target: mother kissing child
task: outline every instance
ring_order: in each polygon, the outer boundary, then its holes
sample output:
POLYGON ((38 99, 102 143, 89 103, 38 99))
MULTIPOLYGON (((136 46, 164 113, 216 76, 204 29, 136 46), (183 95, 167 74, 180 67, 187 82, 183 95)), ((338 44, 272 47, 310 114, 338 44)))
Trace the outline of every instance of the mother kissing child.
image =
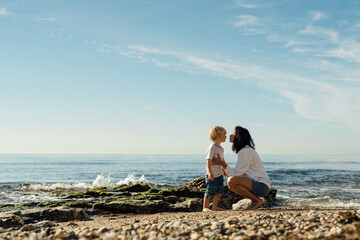
POLYGON ((221 165, 229 176, 227 183, 229 189, 232 191, 250 199, 252 202, 250 206, 245 209, 248 210, 254 210, 261 206, 264 202, 258 197, 264 197, 270 192, 271 183, 267 173, 259 156, 255 150, 255 145, 248 130, 240 126, 236 126, 234 131, 230 136, 230 140, 233 144, 231 149, 238 155, 238 159, 235 168, 229 167, 225 160, 220 157, 214 157, 211 162, 215 165, 221 165))

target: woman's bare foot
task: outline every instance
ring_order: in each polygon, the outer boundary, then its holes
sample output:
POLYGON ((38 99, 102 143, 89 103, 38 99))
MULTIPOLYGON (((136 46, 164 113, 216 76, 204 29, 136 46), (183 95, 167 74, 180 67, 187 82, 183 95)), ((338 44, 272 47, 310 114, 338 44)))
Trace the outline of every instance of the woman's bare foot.
POLYGON ((227 210, 219 207, 215 207, 217 208, 212 208, 213 211, 224 211, 227 210))
POLYGON ((203 211, 204 212, 208 212, 213 211, 211 209, 207 208, 203 208, 202 212, 203 211))
POLYGON ((264 204, 264 203, 265 202, 260 199, 259 199, 255 201, 252 201, 251 205, 244 210, 254 210, 258 208, 259 207, 264 204))

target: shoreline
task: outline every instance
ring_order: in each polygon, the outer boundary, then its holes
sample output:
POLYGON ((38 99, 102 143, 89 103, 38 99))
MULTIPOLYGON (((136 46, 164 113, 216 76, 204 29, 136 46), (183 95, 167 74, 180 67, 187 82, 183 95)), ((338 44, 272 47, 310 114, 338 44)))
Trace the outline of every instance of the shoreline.
POLYGON ((33 224, 8 228, 0 228, 0 239, 162 239, 170 237, 174 239, 200 239, 204 237, 210 239, 319 239, 360 239, 360 208, 300 209, 273 208, 271 209, 259 209, 251 211, 233 210, 205 212, 168 212, 148 214, 138 214, 130 213, 126 214, 116 213, 99 214, 91 216, 89 220, 75 220, 64 222, 54 222, 48 221, 38 228, 33 224))

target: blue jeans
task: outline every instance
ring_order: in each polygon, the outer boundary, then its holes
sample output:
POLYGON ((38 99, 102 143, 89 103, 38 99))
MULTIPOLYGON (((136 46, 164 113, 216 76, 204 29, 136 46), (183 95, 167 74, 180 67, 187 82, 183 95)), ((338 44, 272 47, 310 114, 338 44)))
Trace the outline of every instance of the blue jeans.
POLYGON ((224 179, 223 175, 222 175, 218 177, 214 178, 214 180, 209 180, 208 176, 206 174, 205 179, 205 180, 207 188, 205 193, 205 197, 207 198, 211 198, 215 196, 215 195, 219 195, 219 196, 223 194, 225 189, 224 188, 224 179))

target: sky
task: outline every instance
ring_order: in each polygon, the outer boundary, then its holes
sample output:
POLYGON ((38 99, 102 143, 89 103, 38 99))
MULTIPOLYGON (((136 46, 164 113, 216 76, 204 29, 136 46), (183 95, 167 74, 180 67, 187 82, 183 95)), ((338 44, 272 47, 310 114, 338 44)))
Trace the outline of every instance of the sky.
MULTIPOLYGON (((261 154, 360 154, 360 0, 279 0, 225 1, 191 0, 175 1, 155 0, 135 1, 131 0, 83 1, 61 0, 0 0, 0 153, 117 154, 204 154, 210 144, 209 131, 212 126, 219 125, 227 129, 229 135, 237 125, 247 128, 253 137, 257 152, 261 154)), ((226 141, 223 145, 226 154, 232 154, 230 143, 226 141)))

